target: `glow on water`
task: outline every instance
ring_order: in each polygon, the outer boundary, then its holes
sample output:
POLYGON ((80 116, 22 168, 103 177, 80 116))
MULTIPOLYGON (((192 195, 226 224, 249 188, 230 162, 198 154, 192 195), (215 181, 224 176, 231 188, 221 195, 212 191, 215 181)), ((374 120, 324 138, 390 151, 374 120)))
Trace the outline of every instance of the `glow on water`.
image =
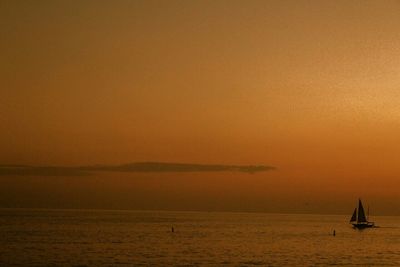
POLYGON ((46 266, 50 265, 109 266, 115 265, 126 266, 309 266, 400 266, 400 217, 376 216, 372 218, 380 228, 368 229, 361 231, 352 229, 348 222, 348 216, 338 215, 314 215, 243 213, 135 211, 19 210, 0 210, 0 266, 20 265, 46 266), (332 235, 334 229, 337 236, 332 235))

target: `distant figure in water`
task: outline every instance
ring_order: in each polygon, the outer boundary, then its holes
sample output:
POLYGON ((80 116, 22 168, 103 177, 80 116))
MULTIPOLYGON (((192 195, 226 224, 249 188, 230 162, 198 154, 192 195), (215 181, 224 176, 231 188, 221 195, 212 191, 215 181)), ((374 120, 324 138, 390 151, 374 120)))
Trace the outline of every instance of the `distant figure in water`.
POLYGON ((171 227, 171 232, 174 232, 174 227, 171 227))
POLYGON ((336 234, 335 230, 333 230, 333 236, 337 235, 336 234))

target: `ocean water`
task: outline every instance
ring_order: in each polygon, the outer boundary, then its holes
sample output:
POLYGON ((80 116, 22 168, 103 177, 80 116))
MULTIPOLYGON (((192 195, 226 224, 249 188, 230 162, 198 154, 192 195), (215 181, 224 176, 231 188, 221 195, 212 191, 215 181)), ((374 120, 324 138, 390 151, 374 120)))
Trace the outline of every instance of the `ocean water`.
POLYGON ((50 210, 20 210, 2 209, 0 213, 0 266, 332 266, 400 266, 400 217, 377 217, 372 218, 380 228, 354 230, 347 222, 350 216, 326 215, 297 215, 250 213, 132 211, 50 210), (335 228, 336 236, 331 235, 335 228))

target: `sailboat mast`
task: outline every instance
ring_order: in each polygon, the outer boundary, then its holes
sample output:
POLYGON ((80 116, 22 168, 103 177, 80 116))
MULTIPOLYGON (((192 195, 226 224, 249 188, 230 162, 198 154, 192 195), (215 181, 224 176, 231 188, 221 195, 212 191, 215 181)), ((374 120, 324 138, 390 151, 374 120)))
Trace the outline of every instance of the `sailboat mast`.
POLYGON ((358 211, 357 222, 359 223, 363 223, 367 222, 367 220, 364 209, 360 198, 359 200, 358 211))

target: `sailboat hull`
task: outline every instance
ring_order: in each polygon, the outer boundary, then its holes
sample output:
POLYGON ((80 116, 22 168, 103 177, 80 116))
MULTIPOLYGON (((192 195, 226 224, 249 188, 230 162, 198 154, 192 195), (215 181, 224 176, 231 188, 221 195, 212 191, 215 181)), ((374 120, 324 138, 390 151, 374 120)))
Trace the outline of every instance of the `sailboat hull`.
POLYGON ((358 229, 362 229, 374 227, 374 223, 372 222, 368 222, 366 223, 354 223, 352 224, 354 228, 358 229))

